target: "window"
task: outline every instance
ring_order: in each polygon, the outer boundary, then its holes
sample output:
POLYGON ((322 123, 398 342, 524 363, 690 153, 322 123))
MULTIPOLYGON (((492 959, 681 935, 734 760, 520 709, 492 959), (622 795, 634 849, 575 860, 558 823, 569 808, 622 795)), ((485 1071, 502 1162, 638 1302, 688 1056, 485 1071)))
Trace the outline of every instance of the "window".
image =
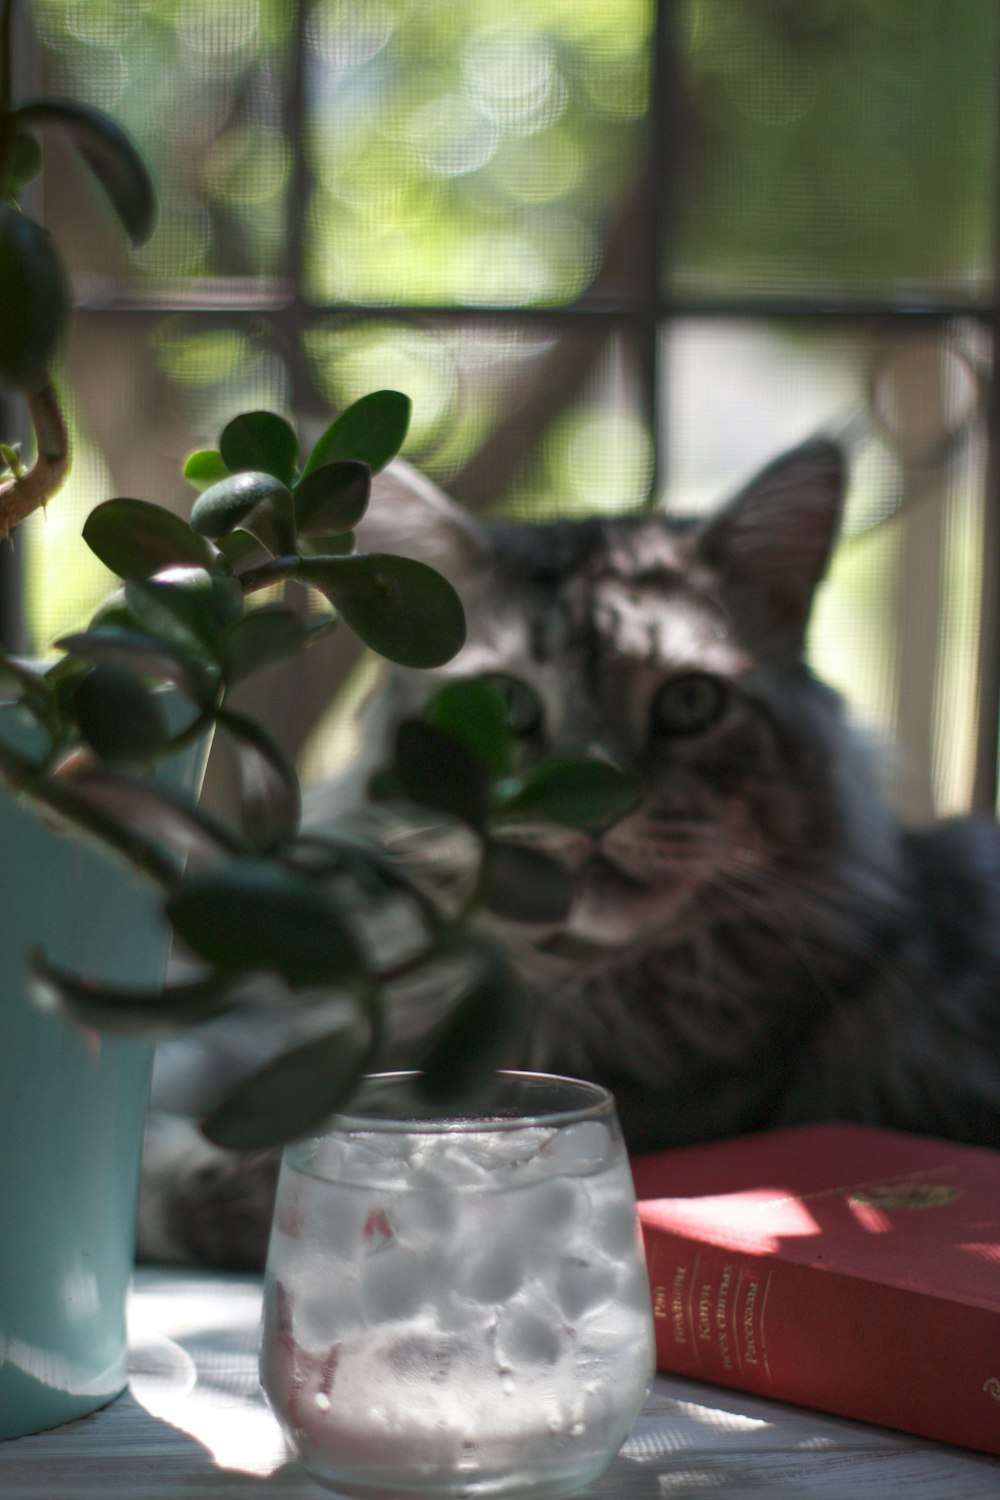
MULTIPOLYGON (((415 399, 408 456, 472 507, 546 516, 655 503, 681 510, 706 508, 773 454, 818 430, 842 432, 853 450, 853 482, 844 538, 813 629, 812 654, 874 733, 897 745, 895 792, 912 816, 995 805, 998 674, 995 401, 998 7, 986 0, 578 0, 34 0, 24 38, 25 73, 114 111, 142 143, 162 184, 162 227, 142 252, 125 250, 78 177, 51 164, 35 206, 72 247, 80 310, 66 375, 78 456, 70 490, 33 527, 46 533, 45 551, 24 545, 26 613, 37 641, 75 622, 107 584, 77 539, 84 511, 109 493, 134 494, 183 507, 179 463, 238 409, 267 404, 316 430, 334 408, 376 386, 398 385, 415 399)), ((352 659, 343 641, 316 662, 275 713, 294 749, 308 734, 332 680, 352 659)))

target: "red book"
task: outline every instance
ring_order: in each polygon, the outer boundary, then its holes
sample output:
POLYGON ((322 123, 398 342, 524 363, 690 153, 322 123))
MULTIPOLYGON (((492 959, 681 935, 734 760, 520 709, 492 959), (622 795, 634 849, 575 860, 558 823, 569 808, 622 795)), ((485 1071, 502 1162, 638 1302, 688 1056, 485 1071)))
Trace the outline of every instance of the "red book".
POLYGON ((632 1161, 653 1298, 660 1369, 1000 1455, 1000 1153, 887 1130, 844 1124, 824 1124, 785 1129, 639 1157, 632 1161))

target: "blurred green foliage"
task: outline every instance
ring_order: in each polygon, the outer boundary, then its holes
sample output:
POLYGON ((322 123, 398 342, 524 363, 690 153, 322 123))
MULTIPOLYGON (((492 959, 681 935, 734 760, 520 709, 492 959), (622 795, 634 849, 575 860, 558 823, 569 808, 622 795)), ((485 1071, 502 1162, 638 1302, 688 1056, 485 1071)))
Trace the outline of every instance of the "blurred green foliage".
MULTIPOLYGON (((34 0, 34 17, 57 85, 114 113, 142 144, 163 187, 163 226, 154 244, 135 253, 135 266, 154 276, 269 275, 285 269, 293 214, 302 219, 305 295, 319 303, 561 304, 583 294, 602 261, 607 226, 642 173, 656 7, 652 0, 488 0, 315 0, 304 5, 303 152, 311 187, 300 205, 289 200, 297 144, 287 134, 296 6, 266 0, 34 0)), ((905 280, 971 288, 981 284, 989 264, 998 7, 987 0, 679 0, 664 9, 678 42, 678 98, 662 101, 671 112, 680 177, 670 258, 683 275, 727 290, 890 287, 905 280)))

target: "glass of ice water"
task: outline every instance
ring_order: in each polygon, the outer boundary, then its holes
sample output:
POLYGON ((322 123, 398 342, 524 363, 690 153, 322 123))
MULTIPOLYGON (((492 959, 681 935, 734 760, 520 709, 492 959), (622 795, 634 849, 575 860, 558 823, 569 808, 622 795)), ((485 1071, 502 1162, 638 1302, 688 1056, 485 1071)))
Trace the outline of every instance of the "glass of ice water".
POLYGON ((637 1224, 633 1185, 611 1094, 592 1084, 538 1074, 502 1073, 474 1108, 441 1115, 420 1099, 412 1074, 380 1075, 367 1080, 348 1114, 335 1116, 327 1134, 288 1147, 283 1161, 267 1265, 261 1370, 263 1388, 296 1453, 315 1478, 341 1496, 386 1500, 402 1497, 557 1496, 570 1494, 606 1469, 629 1431, 649 1388, 655 1358, 650 1299, 637 1224))

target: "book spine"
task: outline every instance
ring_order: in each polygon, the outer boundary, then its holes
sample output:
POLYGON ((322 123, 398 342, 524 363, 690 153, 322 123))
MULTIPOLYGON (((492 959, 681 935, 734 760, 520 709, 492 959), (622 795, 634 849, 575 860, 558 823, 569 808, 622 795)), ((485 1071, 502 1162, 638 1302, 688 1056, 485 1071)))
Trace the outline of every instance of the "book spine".
POLYGON ((700 1242, 666 1227, 642 1223, 653 1300, 658 1366, 661 1370, 1000 1455, 1000 1312, 766 1255, 700 1242))

